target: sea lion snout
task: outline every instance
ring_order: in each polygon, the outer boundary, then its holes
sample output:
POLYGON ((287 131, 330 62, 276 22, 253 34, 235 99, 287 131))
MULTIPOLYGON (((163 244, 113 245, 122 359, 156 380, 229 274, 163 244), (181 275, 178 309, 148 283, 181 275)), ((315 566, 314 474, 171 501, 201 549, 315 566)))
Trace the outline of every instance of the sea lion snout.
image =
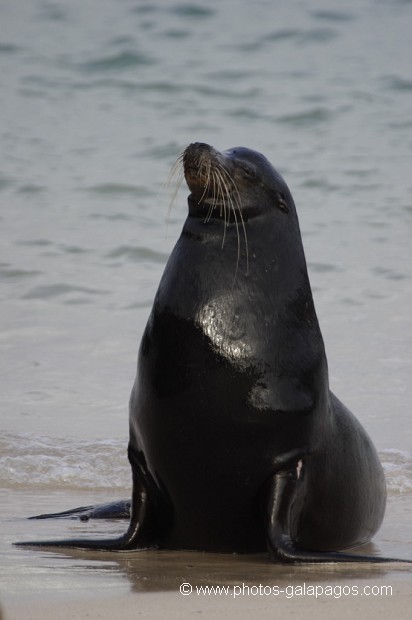
POLYGON ((194 197, 199 203, 208 198, 209 194, 215 195, 217 188, 217 180, 210 177, 213 170, 219 169, 224 175, 223 160, 222 154, 213 147, 205 143, 196 142, 190 144, 184 151, 182 160, 185 179, 188 186, 194 197))

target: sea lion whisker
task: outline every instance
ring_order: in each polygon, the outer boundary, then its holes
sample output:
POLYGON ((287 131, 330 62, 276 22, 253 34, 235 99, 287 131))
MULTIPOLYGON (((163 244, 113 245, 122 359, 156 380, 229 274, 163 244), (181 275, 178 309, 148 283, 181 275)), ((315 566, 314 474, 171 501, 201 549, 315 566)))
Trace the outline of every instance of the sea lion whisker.
POLYGON ((239 215, 242 227, 244 240, 245 244, 246 264, 246 273, 248 276, 249 270, 249 256, 248 241, 246 227, 242 211, 242 202, 241 195, 237 186, 236 182, 226 169, 222 168, 224 173, 233 187, 235 195, 235 199, 233 201, 233 210, 237 208, 239 215))
POLYGON ((204 199, 208 192, 210 184, 210 180, 211 164, 210 160, 202 156, 201 160, 200 160, 198 169, 196 175, 198 178, 205 177, 206 181, 204 184, 204 188, 202 194, 198 201, 199 205, 204 199))
POLYGON ((211 166, 211 162, 209 156, 208 158, 205 154, 201 154, 199 158, 196 175, 200 178, 200 177, 204 176, 208 178, 211 166))
MULTIPOLYGON (((223 167, 216 169, 216 173, 219 183, 220 195, 220 199, 225 204, 228 216, 229 214, 235 207, 230 186, 231 184, 226 180, 225 175, 225 171, 223 167)), ((225 226, 228 226, 229 222, 229 216, 225 219, 225 226)))
POLYGON ((212 167, 212 162, 208 162, 210 163, 209 174, 209 180, 208 178, 210 193, 211 191, 211 198, 207 219, 208 222, 212 216, 213 212, 216 207, 218 200, 217 192, 220 191, 216 187, 216 179, 215 170, 213 166, 212 167))
POLYGON ((221 190, 219 186, 218 181, 216 174, 216 171, 213 167, 211 170, 211 184, 212 188, 211 195, 212 196, 211 200, 212 210, 216 209, 219 204, 220 206, 219 217, 222 217, 222 208, 221 199, 220 194, 221 196, 221 190))
POLYGON ((231 192, 229 190, 227 182, 222 173, 222 169, 216 170, 216 171, 223 186, 227 191, 226 195, 227 195, 229 207, 233 215, 235 222, 237 237, 237 258, 235 272, 233 282, 233 287, 236 280, 236 278, 240 261, 241 249, 238 217, 236 213, 236 206, 233 200, 231 192))
POLYGON ((242 211, 242 203, 239 191, 234 180, 228 172, 223 168, 221 169, 222 175, 221 173, 222 182, 227 189, 227 194, 231 212, 232 212, 235 220, 238 242, 238 247, 237 270, 240 260, 240 240, 239 227, 241 224, 245 244, 246 264, 246 274, 248 274, 249 270, 248 244, 247 233, 242 211), (229 190, 229 183, 233 188, 234 192, 229 190), (237 213, 240 215, 238 219, 237 213))
MULTIPOLYGON (((210 160, 208 162, 207 173, 205 187, 201 198, 199 202, 203 201, 202 200, 208 192, 210 188, 211 184, 211 180, 213 180, 213 173, 210 160)), ((204 221, 205 223, 209 222, 213 212, 214 208, 214 202, 213 199, 210 205, 206 216, 204 221)))
POLYGON ((183 161, 184 159, 184 151, 180 153, 172 167, 166 180, 163 185, 163 189, 170 187, 173 182, 174 186, 173 191, 169 205, 166 217, 166 221, 169 220, 172 209, 177 197, 179 191, 184 179, 183 161))
POLYGON ((173 183, 174 178, 177 173, 180 175, 182 168, 184 160, 184 150, 183 152, 179 154, 172 166, 169 173, 164 185, 167 187, 172 181, 173 183))
POLYGON ((216 195, 216 200, 220 205, 220 218, 223 214, 223 226, 222 249, 223 249, 226 237, 226 230, 228 223, 228 211, 227 200, 228 194, 227 187, 223 186, 221 181, 218 175, 216 169, 214 172, 214 178, 217 185, 218 191, 216 195))
POLYGON ((229 225, 230 217, 230 207, 229 203, 230 199, 230 193, 226 186, 226 191, 221 187, 222 198, 223 212, 224 216, 223 218, 224 222, 223 226, 222 249, 223 249, 225 243, 226 237, 226 232, 229 225))
POLYGON ((173 171, 173 176, 164 183, 163 187, 166 188, 172 185, 173 182, 174 187, 172 197, 172 203, 173 203, 184 179, 184 173, 182 169, 177 169, 173 171))

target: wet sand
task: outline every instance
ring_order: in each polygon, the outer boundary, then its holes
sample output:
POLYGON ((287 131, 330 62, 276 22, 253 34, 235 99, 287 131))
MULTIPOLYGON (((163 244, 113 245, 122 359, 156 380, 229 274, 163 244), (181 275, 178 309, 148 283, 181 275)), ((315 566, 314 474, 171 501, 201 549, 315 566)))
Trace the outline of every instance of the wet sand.
MULTIPOLYGON (((115 562, 127 580, 127 588, 96 588, 92 579, 85 577, 84 590, 57 592, 21 600, 17 597, 7 598, 3 605, 3 620, 94 619, 164 618, 166 610, 169 618, 189 618, 201 613, 208 618, 250 618, 250 613, 257 613, 263 618, 283 617, 328 618, 364 617, 385 618, 394 614, 400 618, 407 617, 412 602, 411 567, 405 564, 393 565, 333 565, 284 567, 269 564, 266 555, 246 556, 229 556, 184 552, 142 552, 117 555, 115 562)), ((79 551, 55 553, 64 560, 85 560, 85 553, 79 551)), ((113 557, 107 554, 88 553, 90 567, 103 554, 108 561, 113 557)))
MULTIPOLYGON (((107 537, 120 534, 126 526, 125 522, 83 522, 57 519, 44 521, 26 520, 27 514, 85 504, 87 499, 96 502, 104 500, 103 494, 55 492, 41 495, 36 491, 7 491, 0 493, 0 502, 4 508, 0 521, 2 528, 0 576, 0 599, 4 620, 108 618, 164 618, 166 608, 170 618, 187 618, 201 613, 208 618, 249 617, 254 611, 264 618, 282 617, 337 618, 349 616, 385 618, 394 613, 400 618, 407 617, 412 600, 412 565, 404 563, 394 564, 340 564, 306 565, 290 567, 270 564, 266 554, 249 555, 212 554, 193 552, 152 551, 118 553, 46 548, 32 549, 12 546, 13 541, 25 539, 67 538, 74 535, 107 537)), ((372 543, 362 549, 366 553, 406 558, 412 558, 409 499, 407 495, 389 498, 387 519, 372 543)))
POLYGON ((218 618, 250 618, 251 613, 258 613, 260 618, 287 617, 304 617, 308 620, 353 617, 372 617, 377 620, 387 618, 391 615, 402 618, 408 617, 412 600, 411 588, 406 581, 398 581, 393 588, 393 596, 386 598, 379 597, 334 599, 300 597, 292 600, 282 599, 270 600, 260 597, 239 598, 234 600, 214 597, 202 598, 191 598, 169 593, 133 595, 107 600, 94 600, 86 602, 67 602, 60 604, 21 605, 9 609, 3 620, 44 620, 95 619, 108 619, 121 618, 127 620, 141 617, 153 619, 164 619, 166 611, 169 618, 191 618, 200 615, 211 619, 218 618))

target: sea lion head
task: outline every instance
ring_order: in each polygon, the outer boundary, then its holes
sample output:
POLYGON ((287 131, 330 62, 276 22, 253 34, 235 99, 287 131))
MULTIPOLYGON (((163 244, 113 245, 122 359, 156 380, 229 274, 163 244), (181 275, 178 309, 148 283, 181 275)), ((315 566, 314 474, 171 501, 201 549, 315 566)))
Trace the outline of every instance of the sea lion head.
POLYGON ((283 178, 263 155, 251 149, 243 147, 236 147, 221 152, 207 144, 196 142, 191 144, 185 149, 182 158, 185 179, 191 192, 189 199, 189 212, 192 216, 205 218, 207 222, 212 218, 222 218, 226 222, 244 222, 253 217, 272 211, 287 214, 294 209, 293 199, 283 178))

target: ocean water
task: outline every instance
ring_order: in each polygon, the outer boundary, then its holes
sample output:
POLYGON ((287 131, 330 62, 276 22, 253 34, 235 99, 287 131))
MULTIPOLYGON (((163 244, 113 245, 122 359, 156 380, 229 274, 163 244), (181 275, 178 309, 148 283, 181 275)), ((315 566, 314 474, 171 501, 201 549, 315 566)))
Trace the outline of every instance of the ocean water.
MULTIPOLYGON (((10 547, 13 539, 64 533, 74 524, 26 522, 26 515, 126 496, 130 493, 130 473, 126 455, 128 431, 127 403, 135 372, 137 350, 163 268, 185 220, 187 190, 182 186, 171 206, 173 190, 165 185, 175 160, 189 142, 204 141, 222 150, 242 144, 264 153, 286 178, 297 205, 316 307, 327 350, 332 390, 354 411, 374 439, 387 473, 389 496, 387 519, 375 542, 378 552, 412 558, 411 512, 412 508, 412 268, 411 251, 412 195, 411 159, 412 147, 412 3, 406 0, 278 1, 71 0, 0 0, 0 301, 1 385, 0 490, 4 595, 25 592, 79 588, 89 565, 87 559, 61 561, 56 574, 53 556, 10 547)), ((109 573, 114 560, 97 561, 96 586, 119 572, 109 573)), ((82 525, 88 531, 123 530, 124 524, 82 525)))

